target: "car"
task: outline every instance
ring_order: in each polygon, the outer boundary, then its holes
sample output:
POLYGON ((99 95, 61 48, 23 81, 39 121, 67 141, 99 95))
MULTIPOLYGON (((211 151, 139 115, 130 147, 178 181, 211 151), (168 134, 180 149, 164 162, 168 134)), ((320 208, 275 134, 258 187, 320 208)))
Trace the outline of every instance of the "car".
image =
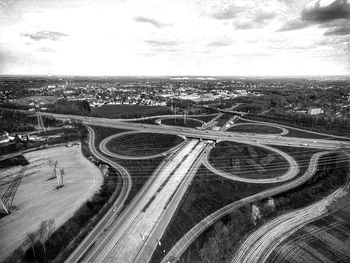
POLYGON ((117 209, 117 207, 114 207, 113 210, 114 213, 117 209))

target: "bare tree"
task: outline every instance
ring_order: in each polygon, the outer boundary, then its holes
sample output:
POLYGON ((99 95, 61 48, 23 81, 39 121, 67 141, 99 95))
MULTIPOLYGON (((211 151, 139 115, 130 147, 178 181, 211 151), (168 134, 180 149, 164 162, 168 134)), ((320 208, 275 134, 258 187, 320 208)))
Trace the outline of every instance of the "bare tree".
POLYGON ((27 241, 30 245, 32 249, 34 257, 36 257, 35 248, 35 243, 37 242, 38 238, 38 234, 34 232, 30 232, 32 233, 27 233, 27 241))
POLYGON ((51 219, 43 221, 40 225, 40 227, 38 231, 39 240, 43 247, 45 255, 46 253, 46 243, 49 238, 54 231, 54 220, 52 217, 51 219))

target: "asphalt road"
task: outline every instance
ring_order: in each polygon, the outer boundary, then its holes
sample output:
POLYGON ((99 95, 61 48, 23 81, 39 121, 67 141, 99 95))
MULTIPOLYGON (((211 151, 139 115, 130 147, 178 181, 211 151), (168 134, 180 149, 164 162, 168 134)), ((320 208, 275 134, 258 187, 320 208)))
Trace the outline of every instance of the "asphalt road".
POLYGON ((163 263, 172 262, 176 262, 179 258, 198 236, 206 230, 210 226, 215 222, 224 216, 241 207, 252 202, 255 202, 262 199, 267 198, 292 189, 297 187, 303 184, 307 181, 312 178, 317 169, 317 164, 320 157, 324 155, 330 153, 326 151, 314 154, 311 159, 307 170, 302 176, 291 182, 272 188, 251 196, 242 199, 226 206, 218 210, 205 218, 197 224, 179 240, 167 254, 161 262, 163 263))
POLYGON ((115 220, 123 206, 124 203, 130 191, 132 183, 128 171, 118 164, 106 158, 97 151, 95 147, 95 134, 92 128, 88 127, 89 135, 89 147, 91 152, 99 159, 109 164, 121 174, 123 183, 121 191, 117 199, 113 205, 98 223, 81 243, 73 252, 65 262, 68 263, 78 262, 89 250, 93 246, 100 236, 108 227, 110 222, 115 220))
POLYGON ((209 150, 209 145, 206 145, 201 152, 187 174, 184 178, 181 184, 178 189, 175 193, 169 204, 162 214, 160 218, 150 234, 144 243, 137 256, 133 262, 148 262, 151 258, 157 246, 161 244, 160 240, 164 233, 170 221, 179 205, 182 198, 186 192, 203 160, 205 153, 209 150))
POLYGON ((115 119, 97 118, 72 115, 50 114, 45 114, 62 120, 72 120, 81 121, 83 124, 90 125, 119 128, 119 129, 138 130, 142 130, 146 132, 150 132, 170 134, 181 135, 190 138, 196 138, 219 141, 225 140, 232 141, 237 141, 243 143, 255 142, 263 144, 287 146, 333 150, 343 147, 350 148, 350 141, 333 140, 304 138, 286 137, 275 135, 250 134, 234 132, 230 132, 207 130, 196 129, 184 127, 155 125, 139 123, 134 123, 115 119))
MULTIPOLYGON (((165 188, 167 184, 167 180, 172 177, 171 171, 178 168, 178 165, 184 157, 184 153, 189 151, 197 144, 189 142, 180 148, 173 154, 166 159, 152 176, 149 183, 144 187, 134 199, 133 201, 112 226, 108 229, 108 233, 93 247, 88 255, 84 257, 83 262, 119 262, 114 258, 119 256, 115 254, 114 247, 124 246, 124 242, 128 237, 127 233, 132 233, 133 226, 144 209, 152 199, 155 194, 161 187, 165 188)), ((135 237, 141 238, 138 232, 135 237)))
MULTIPOLYGON (((323 199, 309 206, 282 215, 268 222, 249 235, 244 241, 239 248, 230 263, 242 262, 259 263, 266 262, 271 254, 276 248, 280 244, 287 238, 294 233, 316 219, 327 214, 327 207, 336 199, 338 199, 347 194, 344 186, 323 199)), ((328 259, 321 262, 330 262, 332 260, 328 259)), ((294 251, 288 251, 293 253, 294 251)))
MULTIPOLYGON (((68 262, 76 262, 83 257, 83 262, 118 262, 118 258, 122 258, 120 262, 136 262, 149 259, 176 208, 178 203, 191 179, 181 181, 176 189, 172 189, 175 199, 171 196, 169 200, 171 205, 166 205, 164 212, 161 216, 157 215, 152 228, 147 230, 148 234, 144 237, 136 238, 134 229, 140 229, 142 221, 139 217, 147 204, 153 202, 154 194, 158 191, 160 184, 171 185, 166 180, 170 181, 173 176, 170 171, 174 171, 181 162, 177 153, 181 152, 189 145, 185 143, 173 151, 162 163, 126 209, 116 219, 111 220, 110 210, 97 226, 84 241, 77 252, 73 253, 68 262), (137 244, 133 250, 132 255, 122 252, 127 257, 127 261, 123 261, 119 248, 126 251, 131 247, 135 239, 137 244), (133 234, 133 241, 123 243, 128 234, 133 234), (105 226, 109 222, 112 222, 104 235, 105 226)), ((220 141, 226 140, 261 145, 276 145, 333 150, 343 147, 350 148, 350 141, 285 137, 278 135, 266 135, 206 130, 172 126, 154 125, 139 123, 133 123, 120 120, 53 114, 46 114, 62 120, 76 120, 88 125, 118 128, 142 132, 151 132, 178 135, 193 139, 220 141)), ((282 192, 287 191, 302 184, 312 177, 317 167, 317 161, 324 152, 313 155, 310 161, 309 168, 304 175, 293 181, 240 200, 222 208, 210 215, 195 226, 176 244, 163 260, 165 262, 172 257, 178 258, 193 241, 209 226, 223 216, 248 203, 275 195, 282 192)), ((188 162, 186 170, 196 166, 196 158, 192 158, 188 162)), ((292 166, 289 171, 289 180, 295 173, 295 164, 289 159, 292 166)), ((125 184, 131 186, 131 181, 125 184)), ((109 163, 107 158, 101 156, 109 163)), ((122 207, 119 202, 118 209, 122 207)), ((152 212, 156 211, 154 206, 152 212)))

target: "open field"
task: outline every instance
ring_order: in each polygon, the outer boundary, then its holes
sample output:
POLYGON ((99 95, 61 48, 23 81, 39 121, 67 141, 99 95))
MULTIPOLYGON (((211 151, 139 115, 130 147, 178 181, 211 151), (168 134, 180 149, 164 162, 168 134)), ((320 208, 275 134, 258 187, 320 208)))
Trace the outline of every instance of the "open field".
POLYGON ((227 131, 238 132, 252 133, 261 134, 279 134, 283 131, 280 128, 266 125, 255 125, 249 124, 245 125, 243 124, 239 124, 241 125, 234 126, 228 129, 227 131))
POLYGON ((186 123, 184 122, 184 118, 180 117, 175 117, 177 118, 167 118, 161 119, 161 123, 165 125, 180 126, 184 127, 188 127, 193 128, 202 126, 202 122, 196 120, 191 118, 192 119, 188 118, 186 119, 186 123))
POLYGON ((102 105, 101 107, 95 108, 92 109, 92 114, 106 118, 124 118, 143 117, 155 115, 172 114, 171 110, 167 107, 163 106, 147 106, 131 105, 127 105, 121 104, 119 105, 102 105))
POLYGON ((106 147, 111 152, 119 155, 132 156, 145 156, 157 154, 165 152, 174 147, 184 140, 175 135, 164 134, 144 133, 132 133, 130 134, 122 135, 115 138, 107 142, 106 147))
POLYGON ((288 170, 289 166, 288 162, 281 156, 264 148, 233 142, 224 141, 216 144, 216 145, 211 151, 209 155, 209 160, 213 167, 221 171, 232 174, 236 174, 240 177, 249 178, 260 179, 277 177, 283 174, 288 170))
MULTIPOLYGON (((55 228, 57 228, 70 218, 81 205, 85 201, 98 189, 103 180, 101 171, 89 161, 83 157, 79 146, 71 147, 58 147, 44 150, 40 150, 24 154, 24 157, 31 163, 26 168, 25 174, 15 196, 13 204, 14 208, 11 214, 0 219, 0 250, 1 260, 7 256, 22 243, 27 233, 35 231, 42 221, 52 218, 55 220, 55 228), (52 174, 53 168, 48 165, 49 158, 54 161, 58 160, 58 168, 64 168, 64 187, 56 190, 56 180, 47 180, 52 174)), ((7 172, 13 177, 20 167, 15 167, 2 172, 0 176, 8 181, 7 172)), ((0 188, 1 196, 9 184, 3 184, 0 188)))
MULTIPOLYGON (((270 147, 273 147, 286 153, 295 159, 299 167, 299 175, 303 174, 306 170, 308 168, 310 159, 312 155, 321 151, 322 150, 316 149, 303 148, 299 147, 283 146, 274 145, 270 147)), ((319 160, 319 164, 323 164, 323 159, 319 160)), ((324 160, 327 161, 329 160, 324 160)))
POLYGON ((95 132, 95 145, 97 149, 102 140, 112 135, 124 132, 126 132, 129 130, 118 129, 114 128, 110 128, 98 126, 90 126, 95 132))

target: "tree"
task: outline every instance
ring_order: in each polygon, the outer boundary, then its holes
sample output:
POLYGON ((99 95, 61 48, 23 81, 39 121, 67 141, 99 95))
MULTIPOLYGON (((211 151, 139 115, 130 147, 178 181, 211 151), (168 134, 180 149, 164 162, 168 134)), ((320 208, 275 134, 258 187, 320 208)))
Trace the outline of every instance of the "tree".
POLYGON ((38 231, 39 242, 42 244, 44 251, 45 255, 46 253, 46 242, 54 231, 54 220, 52 217, 51 219, 43 221, 40 225, 40 227, 38 231))
POLYGON ((27 233, 27 241, 30 245, 32 249, 34 257, 36 257, 35 248, 35 243, 37 242, 38 238, 38 234, 35 232, 30 232, 32 233, 27 233))

